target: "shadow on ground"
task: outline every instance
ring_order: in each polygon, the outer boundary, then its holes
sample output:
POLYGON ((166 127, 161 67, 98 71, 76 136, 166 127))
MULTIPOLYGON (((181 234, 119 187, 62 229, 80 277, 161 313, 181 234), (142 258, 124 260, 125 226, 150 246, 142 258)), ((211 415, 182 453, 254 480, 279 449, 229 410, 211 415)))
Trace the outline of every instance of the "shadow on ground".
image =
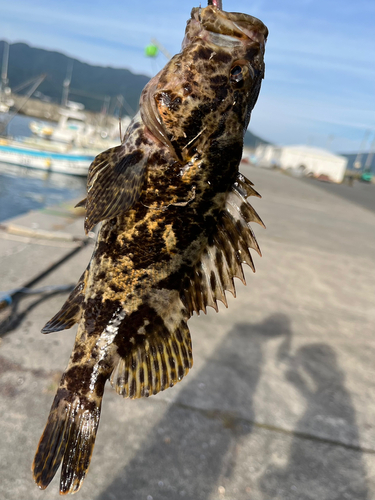
POLYGON ((273 316, 259 324, 237 324, 228 334, 222 343, 202 369, 185 388, 163 418, 154 428, 144 448, 128 465, 120 476, 99 496, 96 500, 150 498, 157 500, 174 500, 179 497, 194 500, 207 500, 212 490, 217 490, 219 477, 230 477, 236 461, 236 447, 246 434, 251 433, 254 416, 252 401, 261 373, 263 358, 264 345, 269 339, 281 336, 285 338, 285 345, 289 344, 290 338, 289 319, 282 314, 273 316), (239 408, 244 408, 246 413, 245 418, 239 418, 235 411, 239 408), (198 408, 218 408, 208 410, 198 408))
POLYGON ((307 408, 293 433, 288 434, 271 431, 257 450, 257 458, 264 472, 255 478, 249 470, 242 472, 253 483, 251 489, 241 491, 237 498, 249 500, 253 498, 272 499, 367 500, 368 496, 365 472, 359 450, 348 449, 333 442, 342 440, 358 443, 358 435, 354 410, 333 350, 325 344, 311 344, 299 349, 294 357, 290 355, 292 335, 288 316, 277 314, 258 324, 239 323, 231 330, 200 372, 189 383, 146 439, 144 446, 118 476, 95 500, 133 500, 142 498, 150 500, 174 500, 181 498, 192 500, 224 498, 220 485, 233 481, 234 470, 245 465, 239 463, 244 456, 244 448, 248 455, 254 453, 245 437, 254 432, 254 419, 253 398, 260 378, 264 361, 265 345, 270 339, 280 338, 280 345, 275 362, 283 361, 286 367, 286 377, 306 400, 307 408), (284 468, 274 462, 273 443, 276 438, 283 441, 283 453, 288 449, 288 456, 283 456, 287 464, 284 468), (332 443, 302 437, 304 433, 331 436, 332 443), (256 498, 249 493, 255 489, 257 493, 256 498))
MULTIPOLYGON (((30 300, 30 295, 26 295, 21 293, 16 295, 9 306, 0 311, 0 338, 17 329, 31 312, 35 308, 56 295, 66 295, 67 289, 61 290, 51 291, 45 294, 41 294, 33 301, 30 300), (24 301, 27 305, 22 308, 24 301)), ((73 289, 74 286, 70 287, 73 289)))
POLYGON ((365 500, 369 499, 366 481, 366 472, 363 465, 355 414, 349 393, 345 388, 344 375, 338 364, 334 350, 326 344, 318 343, 302 346, 293 358, 289 358, 290 370, 286 372, 286 377, 306 401, 306 410, 295 428, 286 467, 270 464, 260 482, 260 486, 267 498, 287 498, 291 500, 325 499, 330 500, 365 500), (305 432, 318 438, 313 440, 300 438, 305 432))

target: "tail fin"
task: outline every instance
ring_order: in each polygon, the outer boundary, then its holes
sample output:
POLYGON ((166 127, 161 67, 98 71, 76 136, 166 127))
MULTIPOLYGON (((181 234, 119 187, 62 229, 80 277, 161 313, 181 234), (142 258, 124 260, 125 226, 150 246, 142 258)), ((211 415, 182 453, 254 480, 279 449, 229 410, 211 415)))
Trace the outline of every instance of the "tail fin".
POLYGON ((60 494, 74 493, 78 491, 88 471, 96 437, 100 417, 101 401, 97 403, 85 397, 80 396, 60 387, 53 402, 46 426, 39 443, 32 467, 33 475, 36 483, 41 489, 45 489, 53 478, 62 461, 60 485, 60 494))

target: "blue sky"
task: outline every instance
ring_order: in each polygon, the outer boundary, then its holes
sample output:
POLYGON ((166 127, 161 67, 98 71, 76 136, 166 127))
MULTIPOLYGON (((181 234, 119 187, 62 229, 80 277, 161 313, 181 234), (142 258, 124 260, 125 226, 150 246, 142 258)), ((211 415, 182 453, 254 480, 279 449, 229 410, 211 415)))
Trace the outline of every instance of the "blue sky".
MULTIPOLYGON (((321 147, 329 146, 332 151, 349 152, 358 150, 366 130, 370 130, 367 147, 375 133, 375 2, 371 0, 285 0, 277 2, 269 0, 223 0, 224 10, 243 12, 259 17, 269 28, 270 34, 266 49, 266 77, 258 103, 253 113, 250 130, 264 138, 278 144, 292 144, 303 143, 321 147)), ((196 2, 169 0, 147 1, 114 0, 105 3, 94 0, 33 0, 0 0, 0 39, 26 42, 33 46, 60 51, 86 62, 107 66, 126 67, 135 72, 153 76, 167 61, 162 54, 155 61, 144 57, 144 48, 151 37, 155 37, 173 54, 179 52, 187 18, 196 2)))

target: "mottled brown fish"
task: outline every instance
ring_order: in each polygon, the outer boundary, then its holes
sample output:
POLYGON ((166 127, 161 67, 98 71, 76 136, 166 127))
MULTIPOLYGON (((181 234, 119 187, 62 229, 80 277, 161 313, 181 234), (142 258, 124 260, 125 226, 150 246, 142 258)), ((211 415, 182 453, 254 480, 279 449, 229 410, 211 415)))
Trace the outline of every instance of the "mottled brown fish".
POLYGON ((161 72, 148 83, 141 95, 140 112, 132 121, 121 145, 99 155, 90 166, 87 188, 85 229, 89 232, 96 223, 103 221, 91 261, 63 307, 44 327, 43 333, 60 331, 79 323, 75 344, 67 369, 63 375, 33 462, 34 479, 40 488, 46 488, 62 462, 60 493, 73 493, 79 489, 88 469, 98 426, 105 383, 109 379, 117 392, 125 397, 138 398, 155 394, 177 383, 187 374, 193 363, 191 340, 187 322, 193 313, 211 306, 217 310, 217 300, 226 304, 225 290, 235 293, 233 281, 235 276, 244 281, 242 262, 254 268, 249 248, 260 252, 249 222, 263 223, 246 199, 250 196, 258 196, 250 181, 238 172, 243 146, 243 138, 264 77, 264 48, 268 32, 262 21, 244 14, 223 12, 213 4, 203 9, 195 7, 188 22, 181 52, 172 58, 161 72))

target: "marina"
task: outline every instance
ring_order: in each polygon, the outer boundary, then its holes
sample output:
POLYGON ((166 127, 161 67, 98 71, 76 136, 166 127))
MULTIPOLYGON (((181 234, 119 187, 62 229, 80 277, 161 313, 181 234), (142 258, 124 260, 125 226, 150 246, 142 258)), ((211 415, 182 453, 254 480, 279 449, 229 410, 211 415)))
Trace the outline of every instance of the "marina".
MULTIPOLYGON (((0 138, 0 162, 29 167, 49 172, 65 173, 69 175, 86 176, 90 165, 96 155, 105 150, 118 145, 120 141, 119 132, 119 124, 115 120, 111 127, 102 127, 91 125, 86 122, 85 116, 80 109, 79 103, 69 103, 68 107, 60 109, 60 121, 54 125, 47 123, 35 121, 25 118, 19 117, 18 123, 24 135, 22 136, 15 126, 12 130, 8 125, 4 136, 0 138), (26 130, 26 123, 29 130, 26 130)), ((14 118, 10 115, 3 115, 1 121, 4 127, 14 118)), ((130 121, 129 116, 122 120, 122 127, 126 128, 130 121)))
MULTIPOLYGON (((0 162, 51 172, 80 176, 87 176, 88 169, 94 158, 101 152, 117 145, 121 142, 120 135, 121 129, 125 130, 130 122, 128 115, 119 120, 105 113, 89 118, 84 111, 83 103, 69 101, 69 93, 72 67, 68 68, 70 75, 64 82, 61 105, 57 110, 58 119, 56 123, 34 120, 27 118, 23 119, 18 115, 47 75, 42 75, 32 81, 33 85, 26 95, 19 100, 11 98, 11 89, 8 84, 9 44, 4 42, 0 87, 0 162), (12 127, 13 119, 17 119, 18 126, 12 127)), ((45 103, 39 101, 39 108, 47 107, 45 103)))

